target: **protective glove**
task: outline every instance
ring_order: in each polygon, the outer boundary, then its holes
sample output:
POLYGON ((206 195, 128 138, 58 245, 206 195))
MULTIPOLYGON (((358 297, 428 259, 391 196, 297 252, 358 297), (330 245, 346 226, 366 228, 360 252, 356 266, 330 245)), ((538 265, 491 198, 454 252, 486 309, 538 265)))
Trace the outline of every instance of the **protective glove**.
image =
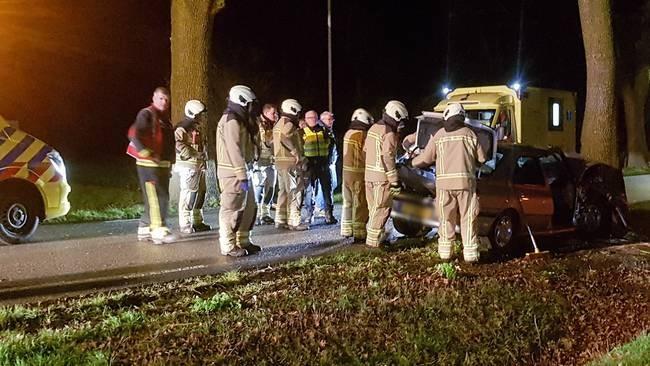
POLYGON ((394 197, 398 195, 401 191, 402 187, 401 188, 401 183, 397 182, 395 183, 391 183, 389 188, 390 194, 390 195, 394 197))
POLYGON ((248 192, 249 188, 249 184, 248 180, 240 180, 238 186, 241 192, 248 192))

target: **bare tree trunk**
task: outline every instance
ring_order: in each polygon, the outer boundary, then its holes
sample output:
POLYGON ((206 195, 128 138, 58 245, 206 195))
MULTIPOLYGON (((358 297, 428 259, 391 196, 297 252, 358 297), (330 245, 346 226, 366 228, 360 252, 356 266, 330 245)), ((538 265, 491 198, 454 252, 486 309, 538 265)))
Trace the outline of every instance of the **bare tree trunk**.
POLYGON ((209 73, 213 25, 216 13, 225 6, 225 0, 172 0, 171 7, 171 39, 172 71, 171 75, 172 115, 174 123, 180 121, 183 117, 185 101, 192 99, 202 100, 208 107, 208 118, 201 130, 206 131, 208 153, 210 158, 207 174, 208 202, 212 202, 217 196, 216 169, 213 161, 216 154, 214 144, 209 142, 215 140, 210 136, 220 117, 220 113, 210 107, 214 105, 213 98, 209 90, 210 80, 209 73))
POLYGON ((604 162, 616 167, 620 166, 618 157, 616 112, 615 101, 615 62, 610 0, 578 0, 585 52, 587 71, 587 90, 585 112, 581 138, 582 142, 582 154, 589 159, 604 162))
POLYGON ((645 104, 650 83, 650 67, 646 67, 636 72, 634 80, 627 80, 623 82, 622 88, 622 92, 625 114, 625 119, 627 135, 627 150, 628 154, 627 167, 647 167, 649 157, 645 129, 645 104))

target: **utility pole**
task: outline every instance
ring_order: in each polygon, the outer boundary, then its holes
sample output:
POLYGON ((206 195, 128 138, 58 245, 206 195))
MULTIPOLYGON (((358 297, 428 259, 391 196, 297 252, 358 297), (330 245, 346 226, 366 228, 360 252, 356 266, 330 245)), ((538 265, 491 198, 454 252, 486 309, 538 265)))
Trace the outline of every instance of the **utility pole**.
POLYGON ((328 38, 328 105, 329 111, 333 113, 333 94, 332 89, 333 91, 332 78, 332 45, 331 22, 331 0, 327 0, 327 16, 328 38))

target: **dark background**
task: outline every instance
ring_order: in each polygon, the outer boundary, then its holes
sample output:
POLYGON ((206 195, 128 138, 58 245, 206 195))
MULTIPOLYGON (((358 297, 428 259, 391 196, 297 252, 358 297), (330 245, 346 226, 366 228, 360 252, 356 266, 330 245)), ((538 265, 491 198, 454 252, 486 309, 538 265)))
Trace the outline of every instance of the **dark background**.
MULTIPOLYGON (((344 132, 353 109, 363 105, 379 119, 382 106, 390 99, 398 99, 406 103, 413 116, 423 109, 431 110, 442 97, 440 90, 443 85, 458 86, 508 84, 519 77, 530 85, 578 91, 581 110, 585 94, 585 65, 577 2, 561 0, 524 1, 521 67, 517 70, 521 0, 355 1, 333 0, 334 110, 339 135, 344 132)), ((138 110, 149 103, 152 90, 158 85, 170 83, 170 0, 32 0, 0 3, 0 114, 9 119, 20 120, 22 128, 58 148, 67 160, 97 162, 123 157, 126 142, 125 133, 138 110)), ((320 112, 327 108, 327 37, 325 0, 230 0, 215 20, 214 32, 216 87, 225 99, 228 88, 235 82, 251 85, 263 102, 279 103, 288 96, 298 99, 306 109, 315 109, 320 112)))

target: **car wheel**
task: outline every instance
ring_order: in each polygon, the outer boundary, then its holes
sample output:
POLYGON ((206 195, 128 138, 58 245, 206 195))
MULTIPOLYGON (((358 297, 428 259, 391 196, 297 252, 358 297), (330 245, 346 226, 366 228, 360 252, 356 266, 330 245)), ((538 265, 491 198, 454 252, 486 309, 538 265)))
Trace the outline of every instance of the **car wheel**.
POLYGON ((403 219, 393 218, 393 224, 395 229, 400 233, 406 236, 411 237, 415 237, 425 235, 426 229, 424 225, 416 223, 403 219))
POLYGON ((7 197, 0 198, 0 239, 10 244, 17 244, 28 239, 35 231, 39 224, 40 220, 37 214, 37 205, 26 195, 17 194, 7 197))
POLYGON ((516 238, 518 230, 518 220, 516 214, 510 211, 506 211, 497 217, 492 226, 489 237, 493 251, 500 254, 510 254, 514 252, 514 239, 516 238))
POLYGON ((586 202, 580 213, 578 229, 580 233, 584 238, 589 239, 597 237, 604 237, 609 236, 611 229, 611 212, 607 207, 605 203, 600 200, 593 199, 586 202))

